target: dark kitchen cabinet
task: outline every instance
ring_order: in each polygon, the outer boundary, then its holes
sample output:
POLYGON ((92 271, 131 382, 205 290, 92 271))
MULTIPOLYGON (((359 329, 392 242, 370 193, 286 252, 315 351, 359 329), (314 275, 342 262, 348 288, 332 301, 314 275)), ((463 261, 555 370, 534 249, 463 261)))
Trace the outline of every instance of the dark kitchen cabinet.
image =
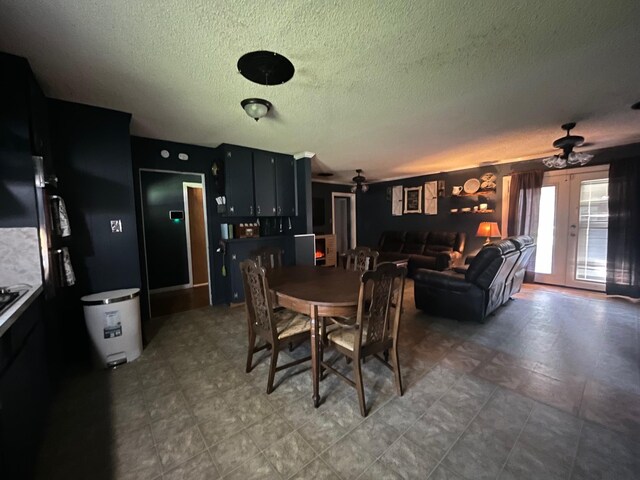
POLYGON ((277 216, 276 207, 276 193, 277 189, 276 176, 276 161, 277 155, 272 153, 260 151, 253 152, 253 174, 255 194, 255 209, 256 215, 260 217, 277 216))
POLYGON ((288 155, 278 154, 276 157, 275 169, 276 185, 276 216, 297 216, 296 199, 296 170, 295 161, 292 156, 288 155))
POLYGON ((253 157, 252 150, 240 147, 225 146, 224 150, 225 174, 225 190, 227 210, 227 216, 237 216, 241 217, 254 216, 254 201, 253 178, 253 157))
POLYGON ((224 161, 224 194, 226 198, 226 217, 288 217, 297 216, 297 188, 296 163, 292 156, 283 154, 251 149, 232 145, 222 145, 219 150, 224 161))

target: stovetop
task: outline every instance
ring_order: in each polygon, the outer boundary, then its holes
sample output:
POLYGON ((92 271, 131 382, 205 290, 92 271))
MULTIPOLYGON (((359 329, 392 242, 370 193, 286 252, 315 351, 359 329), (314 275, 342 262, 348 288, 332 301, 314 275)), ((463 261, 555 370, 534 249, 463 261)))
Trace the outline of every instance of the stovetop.
POLYGON ((24 291, 8 291, 5 289, 0 288, 0 315, 7 309, 21 296, 24 291))

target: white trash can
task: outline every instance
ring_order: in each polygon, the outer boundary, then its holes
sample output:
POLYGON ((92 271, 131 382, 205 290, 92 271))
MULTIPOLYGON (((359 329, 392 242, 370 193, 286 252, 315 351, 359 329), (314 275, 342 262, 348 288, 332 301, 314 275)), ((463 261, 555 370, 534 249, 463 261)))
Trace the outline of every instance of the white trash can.
POLYGON ((115 367, 124 363, 133 361, 142 354, 142 344, 139 297, 139 288, 109 291, 89 295, 81 297, 87 329, 96 354, 101 365, 105 367, 115 367))

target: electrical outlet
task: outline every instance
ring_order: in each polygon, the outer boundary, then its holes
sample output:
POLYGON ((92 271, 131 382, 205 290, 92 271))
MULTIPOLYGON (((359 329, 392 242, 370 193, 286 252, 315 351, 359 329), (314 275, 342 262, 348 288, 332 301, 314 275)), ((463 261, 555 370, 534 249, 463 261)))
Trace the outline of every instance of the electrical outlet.
POLYGON ((111 220, 110 222, 111 228, 111 232, 114 233, 122 233, 122 223, 120 219, 116 220, 111 220))

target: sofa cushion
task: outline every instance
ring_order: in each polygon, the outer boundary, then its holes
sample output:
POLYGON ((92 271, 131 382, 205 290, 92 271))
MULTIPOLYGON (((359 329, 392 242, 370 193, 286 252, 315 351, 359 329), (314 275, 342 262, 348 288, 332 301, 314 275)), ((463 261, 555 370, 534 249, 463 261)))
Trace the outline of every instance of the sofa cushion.
POLYGON ((378 264, 385 262, 390 262, 403 261, 401 260, 407 261, 410 256, 409 254, 393 252, 381 252, 378 258, 378 264))
POLYGON ((422 254, 424 250, 426 241, 429 234, 429 232, 421 232, 407 232, 405 238, 404 245, 402 249, 402 253, 413 254, 422 254))
POLYGON ((405 236, 405 232, 399 231, 387 231, 382 234, 380 242, 379 251, 382 252, 401 252, 404 244, 405 236))
POLYGON ((451 252, 453 251, 453 248, 451 247, 439 245, 427 245, 425 248, 424 254, 432 253, 451 252))
POLYGON ((506 240, 500 240, 485 245, 470 263, 466 273, 466 280, 479 286, 484 289, 488 289, 495 278, 502 265, 506 255, 517 255, 517 251, 514 244, 510 241, 506 240))
POLYGON ((455 247, 457 235, 459 235, 455 232, 430 232, 427 242, 428 245, 432 245, 447 246, 453 248, 455 247))

